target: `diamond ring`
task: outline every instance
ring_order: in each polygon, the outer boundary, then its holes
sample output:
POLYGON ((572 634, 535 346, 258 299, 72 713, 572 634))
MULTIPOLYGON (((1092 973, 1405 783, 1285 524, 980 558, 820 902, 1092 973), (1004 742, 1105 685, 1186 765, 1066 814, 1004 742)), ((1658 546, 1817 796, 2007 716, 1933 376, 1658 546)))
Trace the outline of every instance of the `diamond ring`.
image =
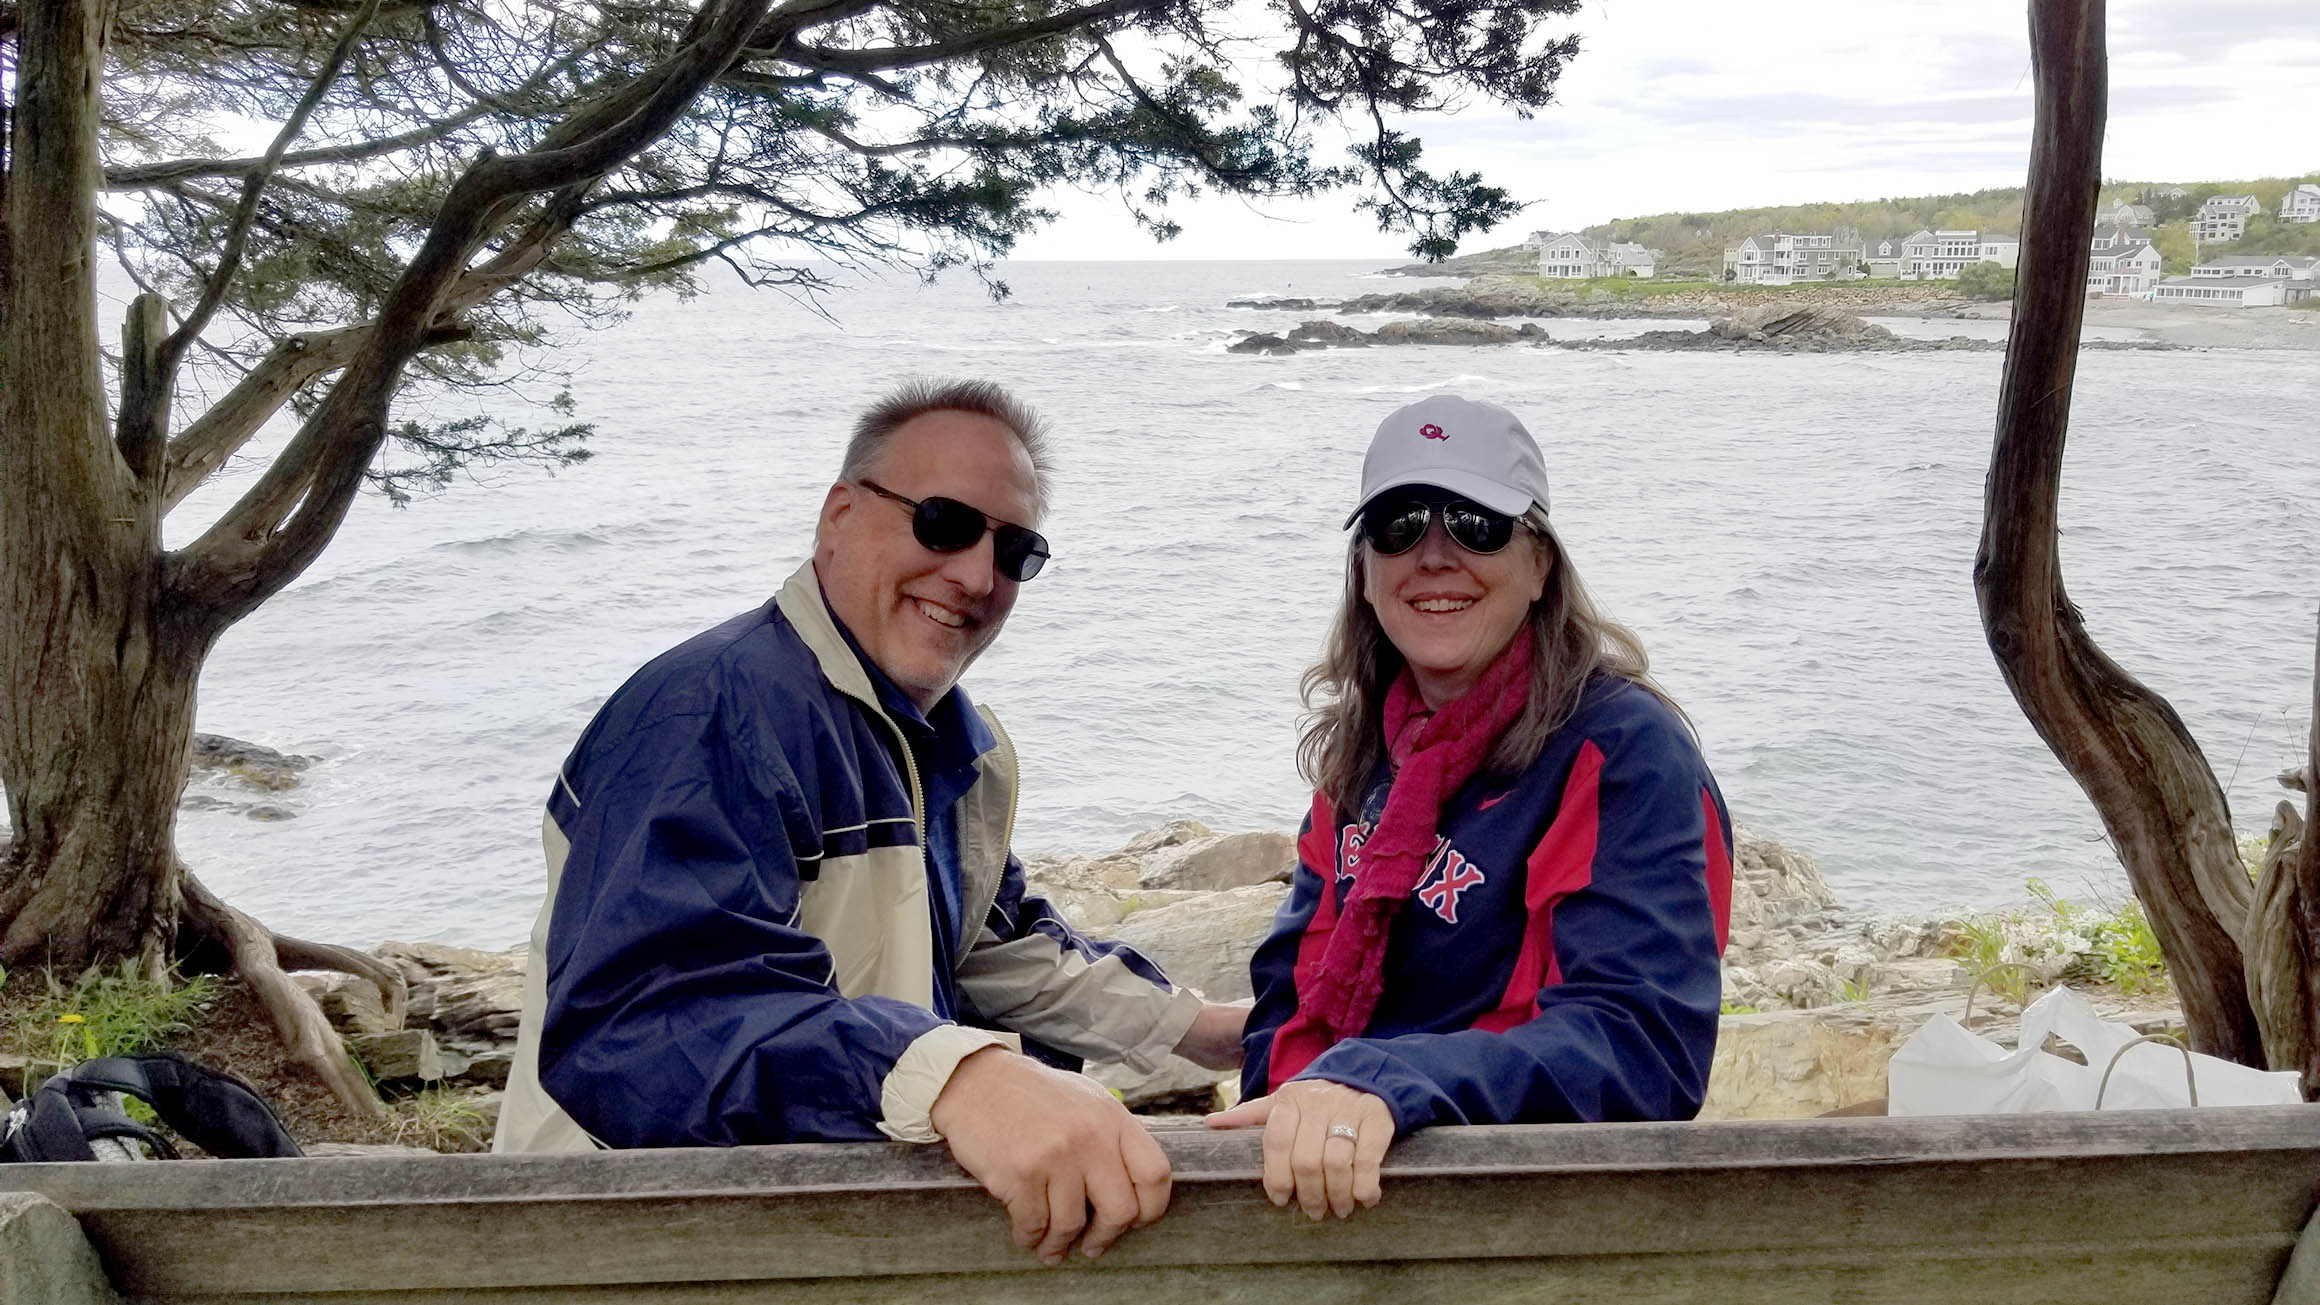
POLYGON ((1331 1138, 1340 1138, 1353 1142, 1358 1142, 1359 1136, 1358 1128, 1354 1125, 1346 1122, 1332 1123, 1328 1130, 1327 1136, 1331 1138))

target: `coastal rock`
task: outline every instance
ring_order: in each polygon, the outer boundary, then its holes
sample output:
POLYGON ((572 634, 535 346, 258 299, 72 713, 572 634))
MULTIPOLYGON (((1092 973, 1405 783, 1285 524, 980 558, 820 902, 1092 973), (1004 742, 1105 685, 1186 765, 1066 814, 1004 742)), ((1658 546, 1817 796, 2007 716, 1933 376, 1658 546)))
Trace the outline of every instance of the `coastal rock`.
POLYGON ((2282 787, 2301 793, 2311 793, 2312 785, 2310 767, 2291 767, 2282 771, 2277 778, 2282 787))
POLYGON ((1288 339, 1295 341, 1306 341, 1354 347, 1364 347, 1371 343, 1370 337, 1360 330, 1338 323, 1320 320, 1302 322, 1289 332, 1288 339))
POLYGON ((1803 1117, 1886 1097, 1887 1065, 1893 1053, 1923 1019, 1859 1006, 1834 1010, 1784 1011, 1724 1016, 1720 1023, 1707 1093, 1699 1118, 1705 1120, 1803 1117))
POLYGON ((1320 346, 1294 342, 1273 334, 1253 332, 1243 332, 1239 339, 1226 346, 1227 352, 1245 354, 1259 354, 1272 356, 1294 354, 1303 348, 1320 346))
POLYGON ((1455 320, 1429 317, 1385 323, 1370 337, 1380 344, 1470 345, 1514 343, 1523 338, 1515 329, 1495 322, 1455 320))
POLYGON ((1230 308, 1299 311, 1314 311, 1335 307, 1341 301, 1300 297, 1267 297, 1228 300, 1226 306, 1230 308))
POLYGON ((1762 343, 1778 339, 1800 344, 1807 342, 1850 349, 1893 344, 1899 339, 1889 329, 1869 323, 1856 315, 1825 307, 1796 307, 1778 304, 1769 304, 1711 320, 1708 332, 1722 339, 1762 343))
MULTIPOLYGON (((1233 1001, 1251 996, 1248 957, 1268 933, 1287 890, 1285 883, 1261 883, 1190 896, 1171 905, 1134 912, 1111 929, 1112 935, 1157 962, 1175 982, 1200 991, 1212 1001, 1233 1001)), ((1148 1075, 1116 1063, 1091 1066, 1088 1072, 1133 1109, 1204 1110, 1219 1108, 1219 1086, 1237 1083, 1237 1072, 1208 1070, 1174 1056, 1148 1075)))
POLYGON ((375 948, 373 953, 401 968, 409 988, 408 1010, 411 1021, 425 1023, 452 1035, 489 1042, 514 1038, 520 1018, 525 950, 502 954, 436 943, 386 942, 375 948))
POLYGON ((1556 315, 1558 300, 1536 281, 1508 276, 1479 276, 1460 287, 1432 287, 1417 291, 1364 295, 1342 303, 1340 313, 1417 312, 1432 317, 1479 318, 1483 319, 1556 315))
POLYGON ((1172 906, 1210 891, 1263 883, 1286 883, 1296 866, 1293 839, 1286 832, 1268 831, 1221 835, 1196 821, 1178 820, 1136 836, 1116 852, 1094 857, 1033 855, 1024 859, 1031 890, 1052 902, 1078 926, 1102 934, 1131 914, 1172 906))
POLYGON ((1297 864, 1293 836, 1281 831, 1259 831, 1247 833, 1212 837, 1192 845, 1175 848, 1150 860, 1141 876, 1145 886, 1160 889, 1210 891, 1237 888, 1256 884, 1289 882, 1297 864))
POLYGON ((1129 944, 1159 964, 1178 984, 1198 989, 1212 1001, 1233 1001, 1252 996, 1248 959, 1267 934, 1288 890, 1286 884, 1264 883, 1193 896, 1173 904, 1135 912, 1113 926, 1111 936, 1129 944))
POLYGON ((349 1049, 361 1063, 373 1081, 383 1083, 412 1081, 433 1082, 442 1079, 445 1072, 443 1060, 432 1031, 419 1027, 388 1033, 354 1035, 346 1039, 349 1049))
POLYGON ((207 771, 232 776, 253 787, 269 791, 283 791, 299 784, 299 774, 313 764, 315 758, 285 754, 250 742, 221 735, 196 733, 193 738, 191 765, 195 771, 207 771))

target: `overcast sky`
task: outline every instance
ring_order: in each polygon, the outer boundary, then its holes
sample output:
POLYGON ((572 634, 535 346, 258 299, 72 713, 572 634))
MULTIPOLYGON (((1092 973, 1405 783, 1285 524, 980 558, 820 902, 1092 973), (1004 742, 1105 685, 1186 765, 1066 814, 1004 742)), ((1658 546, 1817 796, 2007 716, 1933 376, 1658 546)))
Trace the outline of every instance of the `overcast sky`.
MULTIPOLYGON (((1590 0, 1569 22, 1584 44, 1558 86, 1558 101, 1526 123, 1492 107, 1412 120, 1434 169, 1471 168, 1533 205, 1510 223, 1465 245, 1468 250, 1513 244, 1531 229, 1565 230, 1646 213, 1942 193, 2021 184, 2026 169, 2032 96, 2024 0, 1951 0, 1938 4, 1812 0, 1751 7, 1697 0, 1590 0)), ((2111 106, 2105 153, 2106 178, 2193 181, 2320 170, 2320 4, 2309 0, 2113 0, 2109 7, 2111 106)), ((1056 259, 1401 257, 1403 243, 1352 212, 1350 195, 1258 211, 1236 200, 1179 206, 1184 235, 1157 246, 1122 216, 1116 199, 1065 193, 1053 198, 1062 220, 1018 245, 1019 257, 1056 259)))

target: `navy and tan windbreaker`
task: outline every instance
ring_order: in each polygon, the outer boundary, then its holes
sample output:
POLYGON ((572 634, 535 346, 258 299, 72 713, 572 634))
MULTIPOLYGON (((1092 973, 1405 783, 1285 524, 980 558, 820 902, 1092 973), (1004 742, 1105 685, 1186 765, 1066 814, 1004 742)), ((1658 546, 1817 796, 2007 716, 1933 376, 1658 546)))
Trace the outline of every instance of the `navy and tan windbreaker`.
POLYGON ((957 954, 937 957, 923 834, 922 788, 905 741, 826 606, 810 562, 766 605, 694 638, 649 663, 608 700, 566 761, 545 814, 549 894, 533 933, 518 1051, 494 1147, 506 1151, 891 1138, 935 1141, 927 1113, 960 1058, 1023 1037, 1065 1054, 1156 1069, 1202 1005, 1129 948, 1085 940, 1025 888, 1022 866, 1009 852, 1018 771, 1012 747, 992 717, 980 715, 995 741, 955 809, 964 927, 957 954), (949 973, 960 1022, 937 1016, 937 965, 949 973))
POLYGON ((1293 1077, 1326 1079, 1376 1094, 1390 1105, 1399 1133, 1435 1124, 1688 1119, 1704 1097, 1720 1010, 1720 955, 1727 937, 1731 880, 1730 822, 1720 793, 1682 722, 1661 699, 1627 681, 1599 675, 1537 760, 1515 778, 1479 774, 1451 797, 1440 816, 1437 851, 1388 933, 1382 996, 1363 1035, 1338 1042, 1296 1073, 1274 1035, 1296 1010, 1295 971, 1320 962, 1366 838, 1391 786, 1390 764, 1373 781, 1358 818, 1343 818, 1319 795, 1299 837, 1299 869, 1272 931, 1251 962, 1256 1002, 1245 1043, 1244 1096, 1261 1096, 1293 1077))

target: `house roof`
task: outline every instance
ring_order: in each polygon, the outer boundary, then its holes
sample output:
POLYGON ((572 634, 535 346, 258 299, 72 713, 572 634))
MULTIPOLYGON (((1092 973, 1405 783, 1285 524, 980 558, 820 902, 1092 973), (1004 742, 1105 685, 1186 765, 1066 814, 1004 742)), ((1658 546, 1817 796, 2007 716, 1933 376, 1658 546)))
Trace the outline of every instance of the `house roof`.
POLYGON ((2176 276, 2163 279, 2159 284, 2163 286, 2176 285, 2195 285, 2213 288, 2246 289, 2246 288, 2288 284, 2294 278, 2278 277, 2261 278, 2251 277, 2213 278, 2198 278, 2187 276, 2176 276))

